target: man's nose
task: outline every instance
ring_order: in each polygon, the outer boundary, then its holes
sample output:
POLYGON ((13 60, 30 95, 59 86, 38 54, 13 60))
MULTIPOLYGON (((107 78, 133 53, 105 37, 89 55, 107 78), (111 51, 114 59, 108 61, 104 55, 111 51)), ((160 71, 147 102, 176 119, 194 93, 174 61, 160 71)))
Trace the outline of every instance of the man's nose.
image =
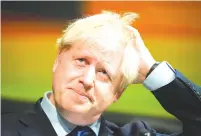
POLYGON ((92 66, 90 66, 87 70, 85 74, 84 72, 84 80, 83 81, 84 85, 87 90, 93 87, 94 86, 95 74, 95 68, 92 66))

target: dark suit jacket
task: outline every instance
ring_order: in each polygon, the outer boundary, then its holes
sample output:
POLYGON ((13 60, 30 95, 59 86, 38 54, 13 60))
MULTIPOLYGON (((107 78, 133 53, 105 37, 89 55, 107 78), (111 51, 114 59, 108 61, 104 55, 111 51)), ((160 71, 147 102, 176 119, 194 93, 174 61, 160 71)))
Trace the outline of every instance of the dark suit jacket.
MULTIPOLYGON (((171 136, 201 136, 201 88, 197 86, 190 81, 177 71, 176 72, 176 79, 167 85, 162 87, 159 89, 153 92, 153 94, 163 107, 170 113, 176 116, 183 124, 183 131, 176 134, 172 134, 171 136)), ((2 136, 56 136, 56 133, 47 117, 43 111, 40 105, 41 98, 36 104, 34 112, 26 112, 22 114, 18 114, 8 113, 2 115, 2 136)), ((131 122, 122 127, 120 127, 111 122, 107 121, 102 116, 99 136, 159 136, 166 136, 168 135, 159 134, 154 130, 148 126, 145 122, 141 121, 137 122, 131 122)))

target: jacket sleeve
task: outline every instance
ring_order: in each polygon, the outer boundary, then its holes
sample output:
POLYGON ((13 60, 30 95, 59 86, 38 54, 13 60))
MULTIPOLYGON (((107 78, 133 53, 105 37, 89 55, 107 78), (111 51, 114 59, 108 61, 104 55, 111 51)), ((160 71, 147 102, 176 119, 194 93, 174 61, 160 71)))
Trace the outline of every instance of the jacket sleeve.
POLYGON ((167 111, 176 117, 182 122, 183 126, 183 132, 177 135, 181 136, 201 136, 201 88, 190 81, 185 77, 178 71, 176 69, 176 78, 170 83, 152 92, 157 99, 166 111, 167 111))

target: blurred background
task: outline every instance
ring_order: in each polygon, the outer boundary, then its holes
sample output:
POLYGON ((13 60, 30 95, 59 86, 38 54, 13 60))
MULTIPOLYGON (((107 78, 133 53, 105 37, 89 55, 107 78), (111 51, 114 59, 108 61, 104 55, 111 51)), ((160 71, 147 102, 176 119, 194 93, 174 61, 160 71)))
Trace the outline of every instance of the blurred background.
MULTIPOLYGON (((45 91, 51 90, 52 66, 57 52, 56 39, 60 37, 69 20, 97 13, 103 10, 108 10, 120 13, 130 11, 138 13, 141 17, 132 25, 139 30, 144 41, 156 60, 161 61, 166 60, 175 68, 180 70, 183 74, 195 83, 201 86, 201 2, 175 2, 171 1, 167 2, 138 2, 134 1, 124 2, 110 2, 104 1, 100 2, 94 1, 83 2, 77 1, 62 1, 58 2, 54 1, 47 2, 43 1, 31 2, 26 1, 10 2, 1 1, 1 96, 1 108, 2 112, 8 112, 12 111, 17 112, 30 108, 38 98, 42 97, 45 91)), ((105 114, 106 118, 121 125, 131 120, 143 120, 148 122, 152 127, 161 132, 169 133, 176 132, 181 130, 181 123, 165 111, 150 92, 141 85, 130 85, 117 103, 112 105, 105 114)))

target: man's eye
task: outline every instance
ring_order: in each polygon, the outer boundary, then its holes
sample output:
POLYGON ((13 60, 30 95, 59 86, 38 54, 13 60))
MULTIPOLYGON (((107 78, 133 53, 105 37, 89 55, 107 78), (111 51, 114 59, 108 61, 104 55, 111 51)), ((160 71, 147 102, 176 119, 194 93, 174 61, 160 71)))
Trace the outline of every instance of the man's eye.
POLYGON ((75 62, 76 62, 77 65, 85 65, 87 63, 86 59, 82 58, 77 58, 75 62))
POLYGON ((83 58, 78 58, 77 60, 81 62, 85 62, 85 59, 83 58))
POLYGON ((107 71, 103 70, 101 72, 103 73, 101 74, 108 75, 107 71))
POLYGON ((99 72, 101 77, 105 79, 108 78, 106 79, 110 79, 110 77, 107 71, 105 70, 100 70, 99 72))

